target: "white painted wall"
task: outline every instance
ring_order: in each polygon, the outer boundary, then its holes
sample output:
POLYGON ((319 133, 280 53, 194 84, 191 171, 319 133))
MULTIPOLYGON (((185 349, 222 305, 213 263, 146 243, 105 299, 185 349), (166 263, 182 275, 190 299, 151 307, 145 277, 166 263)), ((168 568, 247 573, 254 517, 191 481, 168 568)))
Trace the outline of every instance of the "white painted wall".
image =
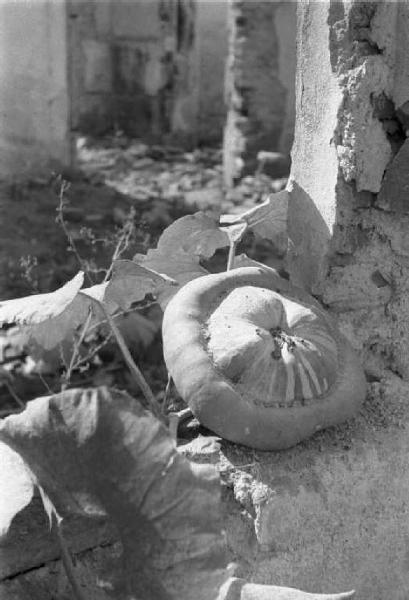
POLYGON ((66 5, 64 0, 0 0, 0 177, 4 179, 46 169, 56 163, 70 164, 71 154, 69 127, 69 105, 67 66, 66 5))

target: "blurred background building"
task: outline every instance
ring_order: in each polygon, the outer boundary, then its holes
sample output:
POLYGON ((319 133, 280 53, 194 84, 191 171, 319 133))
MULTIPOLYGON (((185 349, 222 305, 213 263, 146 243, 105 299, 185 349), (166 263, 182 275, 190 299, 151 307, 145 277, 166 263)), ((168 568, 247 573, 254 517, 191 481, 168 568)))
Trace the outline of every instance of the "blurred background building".
MULTIPOLYGON (((296 2, 257 2, 241 0, 67 0, 42 0, 38 2, 0 2, 0 104, 1 118, 0 141, 0 167, 3 175, 38 170, 54 163, 69 165, 75 162, 75 137, 83 134, 97 136, 116 131, 150 142, 171 143, 190 148, 200 145, 220 145, 224 139, 224 159, 227 184, 254 169, 258 151, 280 152, 288 157, 292 142, 294 123, 295 39, 296 35, 296 2)), ((284 170, 289 168, 284 159, 284 170)))

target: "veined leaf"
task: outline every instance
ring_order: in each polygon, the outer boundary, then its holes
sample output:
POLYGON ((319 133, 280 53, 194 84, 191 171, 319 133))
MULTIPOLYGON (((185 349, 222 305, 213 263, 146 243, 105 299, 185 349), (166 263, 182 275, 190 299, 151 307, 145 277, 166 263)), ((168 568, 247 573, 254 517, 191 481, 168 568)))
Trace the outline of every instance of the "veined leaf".
MULTIPOLYGON (((89 298, 79 292, 63 312, 56 316, 51 318, 45 318, 40 322, 30 325, 23 325, 22 332, 26 339, 26 342, 34 341, 46 350, 50 350, 62 342, 71 338, 78 327, 85 322, 89 312, 92 311, 92 318, 99 321, 103 319, 103 314, 98 310, 96 305, 92 304, 89 298)), ((18 321, 16 324, 21 325, 18 321)))
POLYGON ((185 252, 180 252, 170 255, 163 251, 154 249, 148 251, 147 255, 138 254, 134 256, 134 261, 149 268, 161 271, 178 282, 178 286, 174 288, 172 287, 164 288, 157 293, 157 299, 162 309, 164 309, 169 301, 182 285, 196 278, 209 274, 207 270, 200 265, 198 256, 188 254, 185 252))
POLYGON ((218 248, 228 246, 229 242, 226 233, 219 228, 217 221, 200 211, 192 215, 185 216, 177 220, 168 227, 162 234, 157 245, 157 249, 169 255, 176 253, 183 252, 204 258, 210 258, 218 248))
POLYGON ((155 295, 168 288, 177 287, 177 282, 166 275, 162 275, 154 270, 145 267, 131 260, 118 260, 114 262, 112 275, 107 287, 103 298, 107 307, 115 305, 124 310, 128 309, 133 303, 142 300, 149 293, 155 295))
POLYGON ((33 496, 34 490, 34 478, 20 456, 6 444, 0 441, 0 540, 6 535, 9 528, 14 517, 29 504, 33 496))
POLYGON ((278 237, 287 234, 287 220, 289 193, 286 189, 274 194, 271 194, 265 202, 239 215, 222 215, 220 219, 221 225, 228 226, 241 223, 246 223, 249 228, 261 237, 276 242, 278 237))
MULTIPOLYGON (((209 274, 200 264, 200 258, 210 258, 218 248, 229 246, 229 236, 220 228, 215 220, 201 212, 192 215, 182 217, 176 221, 165 230, 160 238, 156 249, 150 249, 146 255, 138 254, 133 258, 137 263, 166 275, 176 280, 180 287, 195 278, 209 274)), ((176 293, 177 289, 168 288, 160 291, 158 298, 160 304, 163 309, 172 296, 176 293)))
POLYGON ((142 300, 149 293, 156 294, 166 287, 176 286, 178 284, 170 279, 131 261, 119 260, 114 263, 111 280, 88 288, 81 288, 83 281, 83 273, 79 273, 70 281, 61 288, 51 293, 35 295, 0 303, 0 323, 14 323, 22 327, 27 341, 33 340, 47 350, 52 349, 64 340, 70 337, 80 325, 84 324, 90 312, 93 324, 104 320, 104 315, 98 303, 103 303, 108 312, 112 314, 119 308, 127 309, 135 302, 142 300))
POLYGON ((53 292, 42 294, 37 294, 21 298, 0 302, 0 325, 7 323, 15 323, 21 325, 34 325, 59 316, 71 303, 76 296, 83 284, 84 276, 80 271, 75 277, 60 288, 53 292))
MULTIPOLYGON (((95 388, 87 390, 72 390, 30 402, 23 413, 11 416, 0 422, 0 439, 20 454, 49 498, 54 510, 63 516, 72 510, 87 514, 100 513, 102 506, 115 523, 123 544, 124 552, 121 577, 115 577, 112 583, 115 598, 121 595, 116 587, 123 577, 130 596, 153 600, 190 600, 193 594, 197 600, 214 600, 227 577, 224 539, 222 534, 219 503, 220 489, 217 471, 213 467, 193 464, 179 454, 166 428, 127 394, 105 388, 95 388)), ((0 496, 6 492, 7 487, 0 487, 0 496)))

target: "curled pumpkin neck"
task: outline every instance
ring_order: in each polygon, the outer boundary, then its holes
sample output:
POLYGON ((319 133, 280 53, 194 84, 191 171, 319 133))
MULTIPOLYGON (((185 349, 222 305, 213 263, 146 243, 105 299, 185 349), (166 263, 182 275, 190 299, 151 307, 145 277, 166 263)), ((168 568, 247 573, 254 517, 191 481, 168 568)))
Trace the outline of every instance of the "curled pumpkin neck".
POLYGON ((207 320, 205 338, 207 342, 207 350, 216 368, 222 375, 235 384, 237 391, 249 402, 262 406, 288 407, 323 402, 336 381, 338 362, 337 342, 330 327, 318 311, 269 289, 252 286, 241 286, 232 290, 214 306, 207 320))

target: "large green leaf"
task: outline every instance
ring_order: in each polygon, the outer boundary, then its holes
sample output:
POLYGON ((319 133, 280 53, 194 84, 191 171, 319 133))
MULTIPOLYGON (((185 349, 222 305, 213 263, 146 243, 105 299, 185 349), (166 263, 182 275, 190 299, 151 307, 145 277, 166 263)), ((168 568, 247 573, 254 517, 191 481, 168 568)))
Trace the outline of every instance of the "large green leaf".
POLYGON ((209 274, 207 270, 199 264, 200 258, 182 251, 169 256, 166 252, 154 249, 148 251, 147 255, 137 254, 134 258, 135 261, 142 265, 162 272, 176 280, 179 284, 177 288, 163 288, 157 295, 160 306, 163 310, 169 301, 181 286, 196 278, 209 274))
MULTIPOLYGON (((227 578, 224 539, 221 532, 219 505, 220 490, 217 472, 213 467, 193 464, 179 454, 165 427, 127 394, 102 388, 86 390, 70 390, 57 395, 37 399, 29 403, 23 413, 9 417, 0 423, 0 438, 22 457, 60 515, 73 511, 88 514, 100 513, 102 507, 115 523, 123 544, 122 571, 122 589, 115 589, 116 597, 130 599, 136 597, 146 600, 190 600, 194 596, 198 600, 209 600, 217 598, 219 588, 227 578)), ((118 586, 121 577, 116 577, 108 585, 118 586)), ((22 507, 16 503, 16 512, 22 507)))
POLYGON ((93 323, 101 322, 104 318, 100 303, 112 314, 118 309, 127 309, 135 302, 142 300, 148 293, 159 294, 163 288, 177 286, 176 282, 132 261, 119 260, 114 263, 111 277, 109 281, 87 288, 81 288, 83 281, 83 273, 79 273, 69 282, 54 292, 29 296, 0 303, 0 325, 4 323, 14 323, 23 328, 27 341, 33 340, 47 350, 51 349, 73 334, 76 329, 85 322, 90 312, 93 323))
POLYGON ((84 276, 80 271, 75 277, 53 293, 38 294, 16 299, 4 301, 0 303, 0 325, 7 323, 15 323, 21 325, 33 326, 46 320, 52 319, 58 316, 68 308, 76 296, 83 284, 84 276))
POLYGON ((164 253, 172 254, 176 253, 183 252, 204 258, 210 258, 218 248, 228 246, 229 242, 227 236, 218 226, 217 221, 204 213, 200 211, 192 215, 185 216, 177 220, 168 227, 162 234, 157 245, 157 249, 164 253))
MULTIPOLYGON (((158 242, 156 249, 150 249, 146 255, 138 254, 133 258, 137 263, 166 275, 176 280, 181 286, 195 278, 208 274, 207 270, 201 266, 200 261, 212 257, 218 248, 229 246, 229 237, 218 225, 217 221, 201 212, 178 219, 163 232, 158 242)), ((172 296, 176 293, 177 288, 168 288, 161 290, 158 297, 160 303, 163 309, 172 296)))
POLYGON ((133 261, 127 260, 116 260, 113 265, 112 275, 105 292, 103 300, 108 307, 111 305, 126 310, 134 303, 143 299, 147 294, 151 294, 155 295, 168 288, 177 287, 177 282, 169 277, 165 275, 160 274, 153 269, 142 266, 133 261))
POLYGON ((27 468, 21 457, 7 445, 0 441, 0 540, 6 534, 15 515, 28 505, 32 499, 34 483, 32 475, 27 468))

